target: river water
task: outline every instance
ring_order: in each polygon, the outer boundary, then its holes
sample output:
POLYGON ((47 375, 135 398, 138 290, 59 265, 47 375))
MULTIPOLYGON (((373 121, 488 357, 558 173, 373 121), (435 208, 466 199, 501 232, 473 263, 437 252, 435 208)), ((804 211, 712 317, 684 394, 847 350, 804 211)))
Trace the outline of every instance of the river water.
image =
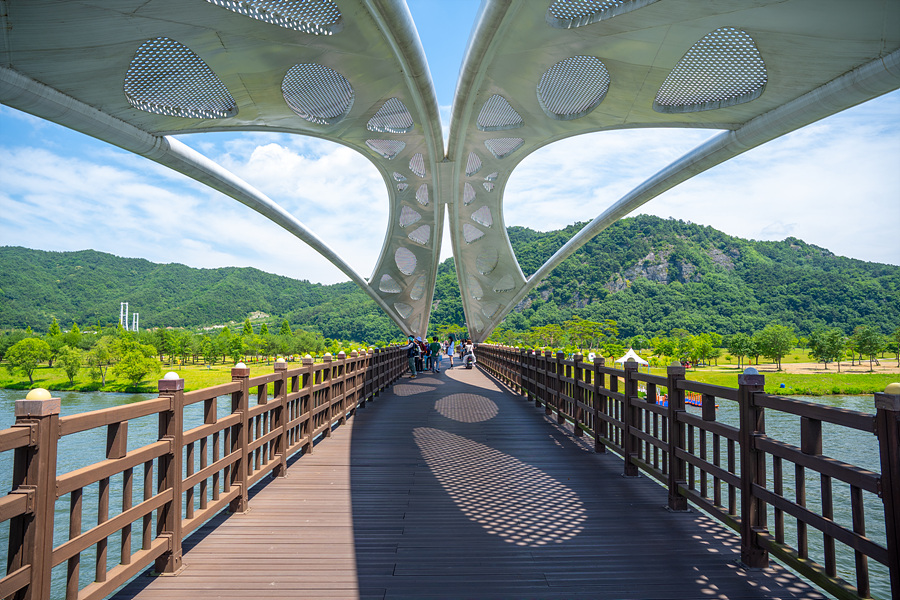
MULTIPOLYGON (((847 430, 823 423, 824 455, 880 473, 877 439, 873 434, 847 430)), ((64 438, 60 444, 58 473, 62 474, 105 459, 105 427, 64 438)), ((119 394, 99 392, 53 392, 54 397, 61 397, 61 415, 66 416, 136 402, 157 396, 153 394, 119 394)), ((799 446, 800 418, 769 412, 766 419, 767 434, 771 437, 799 446)), ((128 449, 132 450, 157 439, 158 427, 156 415, 128 422, 128 449)), ((883 511, 880 499, 865 492, 867 535, 882 546, 885 542, 883 511)), ((863 412, 874 413, 873 396, 826 396, 802 399, 863 412)), ((835 521, 852 529, 848 486, 834 481, 835 521)), ((0 389, 0 430, 9 427, 14 423, 14 403, 25 396, 23 391, 0 389)), ((880 563, 869 561, 873 596, 877 598, 890 598, 888 571, 880 563)), ((55 546, 68 539, 68 496, 57 501, 55 546)), ((837 543, 839 574, 855 584, 853 555, 837 543)), ((84 495, 84 529, 96 524, 97 490, 86 489, 84 495)), ((0 493, 11 488, 12 452, 0 453, 0 493)), ((738 414, 735 403, 720 399, 717 420, 730 425, 738 426, 738 414)), ((818 475, 806 474, 807 505, 818 511, 820 484, 818 475)), ((93 580, 94 550, 82 553, 81 582, 82 587, 93 580)), ((53 598, 64 598, 65 568, 63 564, 54 569, 53 598)), ((185 429, 202 424, 201 403, 187 408, 185 416, 185 429)), ((821 563, 822 537, 810 528, 810 557, 821 563)), ((119 508, 113 504, 121 501, 121 476, 111 480, 111 514, 117 514, 119 508)), ((0 559, 5 565, 7 552, 8 522, 0 525, 0 559)), ((785 516, 786 542, 796 545, 796 529, 793 519, 785 516)), ((786 465, 784 487, 786 497, 793 498, 793 470, 786 465)), ((110 538, 109 569, 118 562, 117 540, 110 538)), ((230 397, 221 397, 218 403, 219 417, 225 416, 230 410, 230 397)), ((136 471, 134 497, 137 503, 142 496, 141 477, 136 471)), ((135 531, 133 544, 140 544, 139 531, 135 531)), ((772 528, 772 512, 770 508, 769 519, 772 528)))

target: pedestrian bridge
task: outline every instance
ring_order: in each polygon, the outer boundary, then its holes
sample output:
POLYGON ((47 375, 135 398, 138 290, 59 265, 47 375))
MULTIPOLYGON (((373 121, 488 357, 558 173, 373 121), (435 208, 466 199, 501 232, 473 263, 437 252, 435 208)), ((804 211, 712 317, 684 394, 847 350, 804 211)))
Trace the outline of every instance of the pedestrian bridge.
POLYGON ((0 433, 0 449, 15 452, 15 489, 0 502, 0 517, 10 521, 9 569, 0 583, 1 597, 64 598, 340 598, 599 598, 824 598, 823 590, 841 597, 897 596, 897 461, 900 394, 876 394, 877 413, 866 414, 765 395, 761 375, 744 374, 737 389, 709 386, 684 379, 684 369, 670 366, 666 377, 569 358, 482 345, 476 370, 457 367, 411 379, 404 376, 405 351, 395 348, 295 366, 277 363, 274 373, 250 378, 247 368, 235 367, 232 383, 185 393, 181 379, 161 379, 158 399, 60 418, 58 399, 31 399, 18 402, 16 426, 0 433), (71 472, 56 473, 55 458, 68 437, 94 428, 106 433, 106 459, 71 472), (880 474, 822 455, 823 422, 827 446, 840 429, 858 431, 880 457, 880 474), (765 435, 765 416, 795 418, 800 424, 799 440, 776 440, 765 435), (159 435, 143 445, 128 437, 128 422, 148 417, 159 421, 159 435), (700 393, 700 411, 685 411, 684 393, 700 393), (739 424, 717 416, 728 403, 737 407, 739 424), (665 390, 669 400, 666 407, 645 400, 665 390), (803 580, 774 560, 776 556, 808 577, 803 580))

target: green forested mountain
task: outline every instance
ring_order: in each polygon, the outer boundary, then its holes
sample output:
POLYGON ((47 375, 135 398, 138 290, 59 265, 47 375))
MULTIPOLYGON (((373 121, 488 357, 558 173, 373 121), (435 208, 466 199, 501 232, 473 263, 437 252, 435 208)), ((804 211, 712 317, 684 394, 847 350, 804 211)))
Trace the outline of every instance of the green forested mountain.
MULTIPOLYGON (((503 327, 520 330, 577 317, 594 320, 615 319, 621 336, 664 334, 681 327, 693 333, 713 331, 723 334, 758 331, 771 321, 793 326, 797 333, 807 334, 818 326, 838 327, 849 333, 858 325, 871 324, 886 333, 900 325, 900 267, 848 259, 791 237, 781 242, 757 242, 729 236, 710 227, 642 215, 617 222, 563 263, 507 317, 503 327)), ((375 341, 395 338, 400 332, 354 284, 320 285, 269 274, 252 268, 196 269, 176 264, 163 265, 91 251, 49 252, 2 246, 0 254, 0 327, 45 330, 54 316, 66 327, 73 321, 86 325, 115 323, 121 301, 129 301, 131 310, 140 312, 141 327, 209 325, 244 319, 256 310, 333 338, 375 341)), ((559 231, 539 232, 518 226, 508 229, 513 247, 526 275, 530 275, 585 224, 576 224, 559 231)), ((431 323, 435 326, 464 323, 452 259, 440 265, 431 323)))
MULTIPOLYGON (((792 237, 780 242, 761 242, 732 237, 711 227, 649 216, 622 219, 593 239, 558 267, 506 319, 503 326, 516 331, 564 321, 576 316, 596 321, 615 319, 621 336, 666 334, 679 327, 694 333, 713 331, 722 334, 759 331, 771 321, 791 326, 802 335, 820 326, 837 327, 850 334, 857 325, 872 325, 887 333, 900 325, 900 267, 845 258, 792 237)), ((559 231, 539 232, 523 227, 509 227, 510 240, 526 277, 531 274, 586 224, 578 223, 559 231)), ((451 315, 459 321, 463 320, 452 264, 442 265, 435 298, 438 303, 433 319, 451 315)))
POLYGON ((260 311, 298 325, 305 324, 329 337, 341 339, 392 339, 400 332, 366 295, 350 282, 333 285, 314 284, 268 273, 252 268, 197 269, 178 264, 157 264, 141 259, 123 258, 91 250, 72 252, 50 252, 14 247, 0 247, 0 328, 23 328, 30 326, 37 331, 45 331, 54 316, 65 328, 75 321, 83 326, 117 323, 121 301, 128 301, 131 312, 139 312, 141 328, 202 326, 243 320, 253 312, 260 311))

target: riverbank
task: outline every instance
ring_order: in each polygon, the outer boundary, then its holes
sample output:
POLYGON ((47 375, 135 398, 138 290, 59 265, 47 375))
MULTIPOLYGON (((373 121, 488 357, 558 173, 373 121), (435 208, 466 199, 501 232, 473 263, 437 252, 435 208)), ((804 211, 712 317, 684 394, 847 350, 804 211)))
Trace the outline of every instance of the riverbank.
MULTIPOLYGON (((840 374, 832 363, 826 371, 820 363, 784 363, 780 372, 774 364, 751 365, 766 377, 765 392, 782 395, 867 395, 883 391, 887 385, 900 380, 900 371, 893 362, 889 367, 884 360, 882 365, 869 374, 867 362, 850 368, 844 363, 840 374)), ((137 386, 110 378, 105 386, 90 380, 86 369, 82 370, 71 384, 61 368, 40 367, 33 373, 34 383, 30 384, 27 377, 10 373, 8 369, 0 369, 0 388, 25 391, 37 387, 58 391, 137 393, 156 393, 157 380, 148 380, 137 386)), ((185 379, 185 391, 191 391, 225 383, 231 380, 231 364, 211 365, 164 365, 162 372, 174 371, 185 379)), ((744 369, 733 365, 723 365, 690 369, 686 373, 687 379, 727 387, 737 387, 737 377, 744 369)), ((273 373, 274 368, 272 362, 249 363, 251 376, 273 373)), ((652 368, 651 373, 665 375, 665 368, 652 368)))
MULTIPOLYGON (((38 387, 56 391, 135 393, 154 393, 158 391, 156 379, 143 381, 137 386, 132 385, 126 381, 118 380, 109 371, 106 386, 91 380, 87 369, 82 369, 71 384, 62 368, 42 366, 36 369, 33 374, 34 384, 30 383, 27 377, 17 373, 10 373, 8 367, 0 370, 0 388, 16 390, 27 390, 38 387)), ((231 364, 218 364, 213 366, 201 365, 163 365, 160 378, 167 372, 174 371, 185 379, 185 391, 198 390, 231 381, 231 364)), ((248 363, 251 377, 264 374, 272 373, 274 369, 272 362, 248 363)))

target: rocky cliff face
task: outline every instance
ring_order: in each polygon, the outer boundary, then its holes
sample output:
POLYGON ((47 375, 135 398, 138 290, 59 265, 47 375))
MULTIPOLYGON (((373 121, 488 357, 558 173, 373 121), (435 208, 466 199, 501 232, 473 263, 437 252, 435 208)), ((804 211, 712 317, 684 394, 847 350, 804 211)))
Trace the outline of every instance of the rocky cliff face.
MULTIPOLYGON (((614 293, 629 287, 631 281, 641 278, 660 283, 666 284, 676 281, 683 283, 702 281, 699 267, 690 261, 679 259, 671 262, 672 246, 664 249, 652 251, 631 267, 622 272, 616 272, 604 286, 609 292, 614 293)), ((734 271, 733 259, 740 255, 736 249, 730 249, 727 253, 717 248, 711 248, 706 254, 712 263, 728 271, 734 271)))

